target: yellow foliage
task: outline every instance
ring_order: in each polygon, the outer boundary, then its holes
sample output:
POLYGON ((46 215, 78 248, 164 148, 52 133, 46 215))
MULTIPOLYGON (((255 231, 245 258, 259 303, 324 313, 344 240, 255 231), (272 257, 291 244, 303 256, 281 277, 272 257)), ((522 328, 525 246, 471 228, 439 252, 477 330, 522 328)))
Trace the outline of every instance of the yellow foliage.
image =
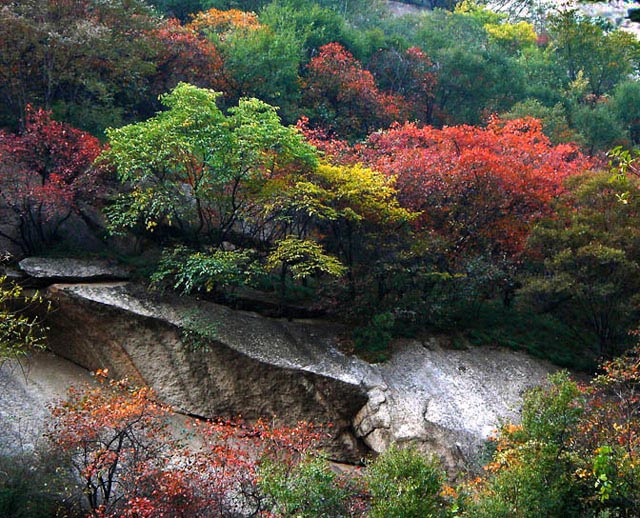
POLYGON ((485 24, 484 27, 490 38, 497 43, 504 44, 517 48, 527 47, 535 44, 537 39, 536 33, 532 24, 524 21, 513 24, 509 23, 496 24, 492 23, 485 24))
POLYGON ((207 11, 198 13, 187 27, 198 32, 215 33, 222 39, 228 34, 236 30, 255 30, 263 27, 260 23, 256 14, 252 12, 247 12, 235 9, 227 10, 219 10, 214 8, 207 11))
POLYGON ((314 173, 316 182, 325 188, 332 199, 331 205, 341 211, 343 216, 355 221, 365 220, 380 224, 389 224, 405 222, 414 219, 417 215, 401 207, 396 198, 396 190, 393 185, 393 179, 359 164, 354 165, 340 166, 321 164, 314 173))

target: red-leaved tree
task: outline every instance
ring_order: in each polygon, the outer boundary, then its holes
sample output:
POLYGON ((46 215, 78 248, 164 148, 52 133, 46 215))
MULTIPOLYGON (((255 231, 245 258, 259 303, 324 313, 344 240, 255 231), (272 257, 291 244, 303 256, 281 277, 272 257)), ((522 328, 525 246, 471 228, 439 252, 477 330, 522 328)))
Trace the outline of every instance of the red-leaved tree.
POLYGON ((0 226, 0 235, 19 247, 25 253, 37 253, 56 239, 61 225, 75 212, 80 211, 82 204, 94 200, 98 186, 98 172, 91 166, 101 151, 99 140, 89 134, 52 119, 50 112, 28 106, 24 131, 14 134, 0 129, 0 219, 6 226, 0 226))
POLYGON ((209 88, 219 91, 227 91, 229 87, 223 76, 223 60, 220 53, 213 43, 198 33, 193 27, 181 25, 179 21, 174 19, 169 19, 160 27, 154 30, 151 35, 158 52, 156 60, 156 71, 152 79, 152 93, 157 96, 173 89, 182 81, 196 86, 209 88))
POLYGON ((435 66, 426 53, 418 47, 412 47, 403 52, 393 48, 381 50, 373 56, 369 68, 381 90, 397 96, 401 96, 405 99, 404 114, 408 119, 431 123, 433 116, 435 92, 437 77, 435 66))
POLYGON ((593 164, 580 153, 575 145, 567 144, 553 146, 544 134, 539 121, 530 118, 510 121, 492 119, 487 127, 459 126, 437 129, 429 126, 421 127, 414 124, 397 125, 388 131, 372 134, 364 146, 359 148, 357 157, 371 167, 395 178, 401 205, 422 214, 414 223, 418 229, 436 234, 447 243, 449 255, 460 258, 466 253, 495 254, 512 258, 520 253, 533 223, 551 213, 550 202, 564 190, 563 182, 568 177, 584 171, 593 164))
POLYGON ((313 125, 318 125, 333 130, 342 136, 354 138, 361 137, 376 129, 388 126, 392 121, 405 120, 403 108, 405 102, 401 96, 384 93, 379 90, 371 73, 363 68, 360 62, 338 43, 330 43, 321 47, 318 55, 309 62, 303 90, 303 100, 309 111, 309 117, 313 125))
POLYGON ((157 402, 152 389, 131 387, 126 380, 107 382, 106 371, 97 371, 97 377, 102 385, 71 389, 67 400, 54 405, 48 434, 53 448, 70 458, 75 476, 80 481, 90 516, 105 518, 127 517, 136 518, 154 518, 160 516, 190 517, 263 516, 268 504, 259 487, 258 466, 265 460, 292 467, 317 445, 321 433, 312 425, 304 422, 292 427, 273 427, 262 421, 250 424, 238 419, 193 423, 191 447, 176 432, 176 418, 170 408, 157 402))

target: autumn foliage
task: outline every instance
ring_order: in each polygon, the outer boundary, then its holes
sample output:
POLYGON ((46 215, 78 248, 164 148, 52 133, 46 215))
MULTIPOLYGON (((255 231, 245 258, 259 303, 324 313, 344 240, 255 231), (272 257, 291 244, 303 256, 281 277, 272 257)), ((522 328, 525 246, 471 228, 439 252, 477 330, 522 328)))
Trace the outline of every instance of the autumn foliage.
POLYGON ((404 120, 402 97, 385 93, 379 90, 371 73, 363 68, 360 62, 348 51, 338 43, 330 43, 321 47, 318 55, 311 60, 308 66, 303 91, 303 101, 312 111, 311 122, 332 130, 343 136, 363 136, 373 130, 387 126, 394 120, 404 120))
POLYGON ((52 120, 50 112, 28 106, 24 130, 16 135, 0 129, 0 210, 6 213, 4 217, 17 220, 18 235, 1 234, 21 247, 23 251, 32 253, 51 243, 56 237, 61 224, 73 213, 79 211, 83 203, 94 199, 98 188, 98 174, 91 166, 101 151, 101 145, 95 137, 65 124, 52 120))
POLYGON ((576 516, 599 515, 636 516, 640 507, 639 461, 640 451, 640 352, 637 347, 620 357, 601 365, 602 372, 587 385, 572 381, 565 372, 550 377, 550 386, 537 388, 526 394, 521 425, 505 424, 493 440, 495 450, 492 461, 485 466, 485 475, 468 485, 468 516, 501 516, 505 515, 530 516, 541 514, 552 516, 576 516))
POLYGON ((457 126, 439 129, 429 126, 421 127, 410 123, 396 126, 384 132, 372 134, 359 151, 359 157, 369 166, 395 178, 400 203, 410 210, 422 212, 416 224, 420 229, 437 234, 447 241, 450 254, 486 252, 513 256, 519 254, 533 223, 551 212, 550 202, 564 190, 563 182, 568 177, 584 171, 592 163, 570 144, 553 146, 542 132, 541 124, 535 118, 504 121, 493 118, 487 127, 457 126))
POLYGON ((188 82, 201 87, 207 87, 219 90, 225 90, 227 86, 223 78, 223 59, 216 47, 208 40, 202 36, 191 26, 187 27, 182 25, 176 19, 169 19, 160 27, 154 30, 153 36, 158 52, 156 64, 156 72, 153 77, 152 91, 157 96, 170 90, 181 82, 188 82))
POLYGON ((409 120, 418 120, 431 124, 433 115, 437 75, 435 71, 435 65, 424 51, 417 47, 411 47, 403 52, 393 48, 378 51, 372 58, 369 67, 380 89, 388 93, 403 96, 403 115, 409 120))
POLYGON ((255 13, 247 12, 235 9, 225 10, 213 9, 202 12, 195 15, 192 21, 188 25, 189 28, 202 33, 210 35, 217 35, 218 38, 224 39, 229 32, 236 30, 254 30, 262 27, 255 13))
POLYGON ((192 423, 189 435, 191 447, 177 437, 177 418, 170 408, 158 402, 150 388, 134 388, 125 380, 108 382, 106 371, 97 371, 98 385, 70 389, 68 399, 53 406, 49 435, 55 449, 70 456, 74 472, 81 482, 91 516, 149 518, 161 516, 183 516, 196 517, 254 515, 266 512, 267 504, 258 487, 260 463, 267 461, 291 468, 315 447, 322 431, 305 422, 291 427, 274 427, 261 420, 252 424, 236 419, 192 423))

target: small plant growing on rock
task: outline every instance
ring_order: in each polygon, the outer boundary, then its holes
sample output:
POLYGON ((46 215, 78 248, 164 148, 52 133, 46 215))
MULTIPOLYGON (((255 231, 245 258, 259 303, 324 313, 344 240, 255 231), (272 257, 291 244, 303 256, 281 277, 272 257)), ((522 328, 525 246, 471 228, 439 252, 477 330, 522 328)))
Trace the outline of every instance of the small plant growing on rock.
POLYGON ((44 348, 45 330, 39 318, 28 315, 27 310, 32 307, 44 303, 39 294, 27 295, 20 285, 8 281, 6 276, 0 276, 0 365, 7 359, 22 357, 32 350, 44 348))

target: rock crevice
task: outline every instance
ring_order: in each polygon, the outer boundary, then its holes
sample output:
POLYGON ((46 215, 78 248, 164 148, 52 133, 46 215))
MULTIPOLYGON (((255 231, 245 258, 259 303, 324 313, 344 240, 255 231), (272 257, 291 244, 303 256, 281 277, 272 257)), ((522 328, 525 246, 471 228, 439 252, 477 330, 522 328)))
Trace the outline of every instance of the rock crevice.
POLYGON ((358 461, 369 449, 382 453, 392 442, 413 443, 425 451, 439 455, 450 472, 469 467, 487 437, 502 419, 518 420, 524 390, 543 382, 553 367, 519 352, 490 347, 456 350, 446 347, 447 340, 433 337, 425 342, 410 340, 395 343, 393 356, 385 364, 373 365, 339 352, 338 343, 343 329, 329 322, 276 319, 190 298, 154 296, 132 282, 86 282, 69 284, 52 284, 45 293, 55 308, 47 317, 50 334, 50 347, 56 354, 90 370, 109 368, 112 377, 128 377, 132 382, 151 386, 162 400, 184 414, 206 417, 241 415, 248 419, 267 417, 290 425, 300 420, 333 423, 332 436, 323 446, 332 457, 345 461, 358 461), (192 343, 194 330, 200 343, 192 343))

